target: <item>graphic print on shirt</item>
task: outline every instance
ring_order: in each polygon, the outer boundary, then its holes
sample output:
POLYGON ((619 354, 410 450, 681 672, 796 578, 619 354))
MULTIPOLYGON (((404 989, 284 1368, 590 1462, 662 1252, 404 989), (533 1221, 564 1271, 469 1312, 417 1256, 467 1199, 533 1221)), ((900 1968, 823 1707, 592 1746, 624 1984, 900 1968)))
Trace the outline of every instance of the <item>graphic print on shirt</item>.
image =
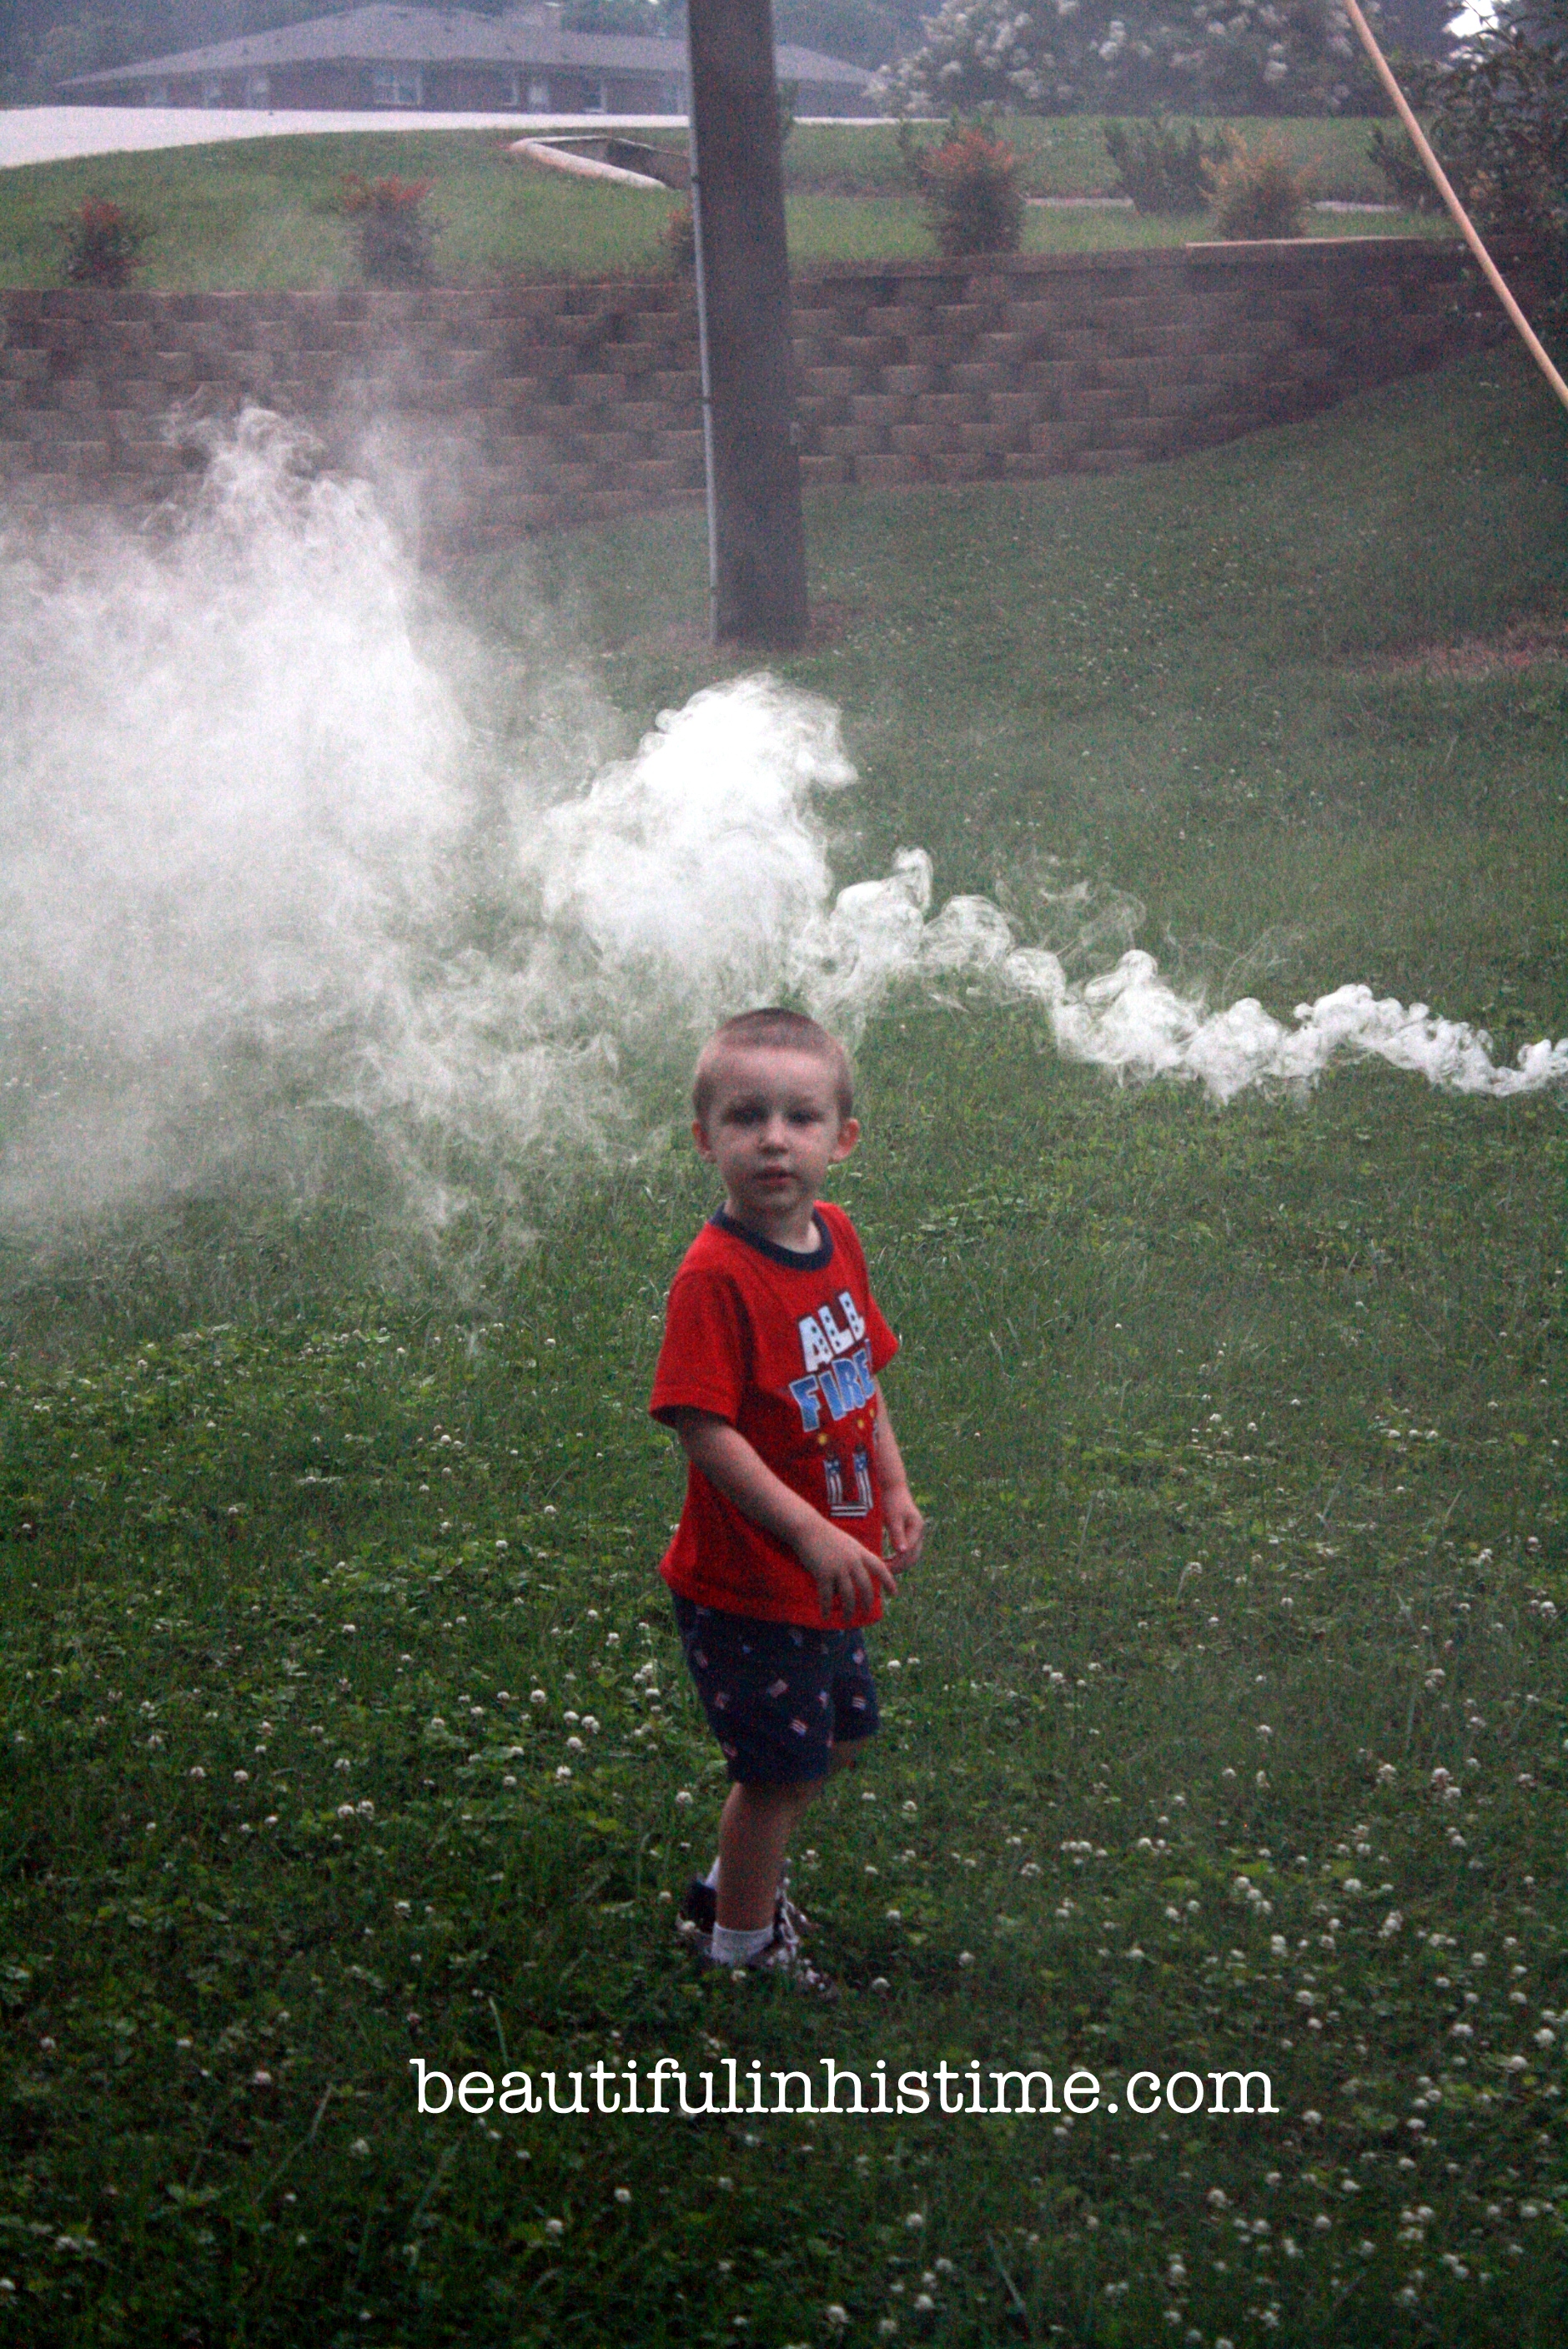
MULTIPOLYGON (((806 1375, 790 1382, 789 1390, 799 1411, 804 1433, 819 1433, 825 1414, 830 1424, 875 1407, 875 1384, 865 1323, 849 1289, 797 1322, 806 1375)), ((826 1452, 822 1461, 830 1515, 835 1518, 870 1517, 875 1506, 869 1453, 863 1444, 856 1444, 847 1461, 837 1452, 826 1452)))
POLYGON ((874 1378, 865 1325, 850 1290, 840 1290, 836 1302, 845 1326, 841 1327, 832 1305, 826 1304, 797 1321, 806 1375, 789 1382, 789 1392, 800 1411, 803 1432, 815 1434, 821 1425, 824 1408, 830 1422, 840 1421, 855 1412, 874 1406, 874 1378))
POLYGON ((851 1469, 854 1481, 853 1495, 846 1494, 843 1461, 837 1454, 827 1454, 823 1461, 830 1506, 829 1514, 835 1518, 856 1518, 871 1516, 873 1505, 869 1456, 865 1446, 856 1445, 852 1454, 851 1469))

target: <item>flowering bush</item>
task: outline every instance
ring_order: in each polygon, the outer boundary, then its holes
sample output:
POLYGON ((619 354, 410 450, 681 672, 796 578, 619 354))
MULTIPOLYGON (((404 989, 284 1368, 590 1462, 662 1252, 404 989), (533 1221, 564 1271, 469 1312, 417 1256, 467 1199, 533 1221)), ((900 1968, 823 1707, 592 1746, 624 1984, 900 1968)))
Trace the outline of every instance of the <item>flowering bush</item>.
POLYGON ((924 45, 873 78, 872 93, 897 114, 927 113, 990 104, 1016 112, 1098 111, 1143 116, 1164 107, 1181 112, 1304 113, 1352 109, 1382 112, 1387 105, 1337 0, 1192 0, 1161 6, 1156 0, 1038 0, 1031 12, 1005 0, 946 0, 924 23, 924 45))
POLYGON ((1266 140, 1252 148, 1233 131, 1227 136, 1224 160, 1204 163, 1203 175, 1214 210, 1214 225, 1221 237, 1242 240, 1289 239, 1302 235, 1312 171, 1294 170, 1286 154, 1266 140))
POLYGON ((923 152, 903 140, 904 155, 920 191, 928 223, 942 254, 948 257, 1016 250, 1022 234, 1023 207, 1014 151, 975 126, 962 128, 954 121, 944 144, 923 152))
POLYGON ((1117 192, 1130 197, 1139 213, 1174 215, 1202 211, 1206 201, 1204 164, 1220 164, 1228 153, 1228 143, 1222 132, 1204 142, 1194 127, 1190 125, 1184 138, 1163 118, 1130 126, 1109 120, 1102 127, 1107 150, 1117 171, 1117 192))
POLYGON ((139 263, 139 254, 153 233, 145 224, 113 202, 88 197, 60 227, 66 246, 62 271, 67 285, 121 288, 139 263))
POLYGON ((423 204, 435 184, 430 181, 404 181, 394 175, 368 182, 357 174, 346 174, 344 181, 343 210, 357 222, 361 266, 367 284, 381 286, 408 286, 427 283, 431 275, 434 228, 423 212, 423 204))

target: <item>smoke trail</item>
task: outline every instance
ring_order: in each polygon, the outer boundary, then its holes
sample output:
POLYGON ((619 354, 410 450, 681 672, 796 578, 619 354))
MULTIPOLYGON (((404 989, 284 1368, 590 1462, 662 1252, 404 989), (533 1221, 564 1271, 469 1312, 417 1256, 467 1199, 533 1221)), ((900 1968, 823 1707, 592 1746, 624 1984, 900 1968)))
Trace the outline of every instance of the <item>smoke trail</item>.
POLYGON ((434 607, 365 485, 314 476, 298 437, 254 410, 221 440, 194 511, 163 533, 0 543, 0 1217, 14 1227, 199 1187, 235 1172, 294 1188, 379 1182, 433 1229, 470 1199, 521 1216, 550 1173, 633 1151, 655 1077, 666 1093, 714 1017, 790 991, 852 1038, 895 991, 1037 1003, 1061 1052, 1129 1080, 1190 1079, 1221 1102, 1254 1085, 1306 1089, 1337 1056, 1369 1055, 1455 1090, 1502 1096, 1568 1080, 1568 1041, 1532 1045, 1511 1069, 1493 1063, 1485 1034, 1345 986, 1281 1022, 1251 999, 1212 1012, 1135 947, 1137 901, 1081 883, 1048 886, 1031 910, 1032 944, 988 898, 956 896, 933 914, 930 858, 909 848, 885 877, 835 891, 815 799, 853 782, 830 707, 758 676, 708 690, 664 718, 632 756, 605 762, 616 724, 547 643, 515 657, 521 721, 495 683, 506 662, 434 607))

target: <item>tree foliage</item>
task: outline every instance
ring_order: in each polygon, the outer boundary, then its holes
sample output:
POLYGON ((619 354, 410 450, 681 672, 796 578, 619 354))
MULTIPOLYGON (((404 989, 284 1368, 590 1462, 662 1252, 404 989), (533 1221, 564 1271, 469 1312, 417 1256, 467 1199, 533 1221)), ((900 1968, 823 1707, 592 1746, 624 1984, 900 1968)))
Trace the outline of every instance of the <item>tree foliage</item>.
MULTIPOLYGON (((1471 36, 1453 60, 1414 67, 1409 75, 1412 101, 1428 116, 1428 136, 1450 181, 1484 237, 1504 239, 1522 249, 1541 314, 1560 329, 1568 322, 1568 0, 1501 0, 1496 19, 1471 36)), ((1372 153, 1401 192, 1434 206, 1439 202, 1402 129, 1375 132, 1372 153)))

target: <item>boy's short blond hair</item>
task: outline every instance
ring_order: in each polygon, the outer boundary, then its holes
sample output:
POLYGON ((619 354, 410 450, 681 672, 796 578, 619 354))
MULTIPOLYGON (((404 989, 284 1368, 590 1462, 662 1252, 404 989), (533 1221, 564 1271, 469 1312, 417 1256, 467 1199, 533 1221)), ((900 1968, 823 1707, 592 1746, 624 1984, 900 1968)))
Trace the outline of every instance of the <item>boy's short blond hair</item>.
POLYGON ((840 1040, 807 1015, 782 1008, 771 1007, 741 1013, 723 1022, 703 1048, 695 1072, 692 1095, 694 1116, 705 1128, 717 1088, 718 1067, 727 1051, 737 1049, 788 1050, 811 1054, 832 1070, 836 1103, 841 1123, 853 1116, 853 1079, 848 1054, 840 1040))

